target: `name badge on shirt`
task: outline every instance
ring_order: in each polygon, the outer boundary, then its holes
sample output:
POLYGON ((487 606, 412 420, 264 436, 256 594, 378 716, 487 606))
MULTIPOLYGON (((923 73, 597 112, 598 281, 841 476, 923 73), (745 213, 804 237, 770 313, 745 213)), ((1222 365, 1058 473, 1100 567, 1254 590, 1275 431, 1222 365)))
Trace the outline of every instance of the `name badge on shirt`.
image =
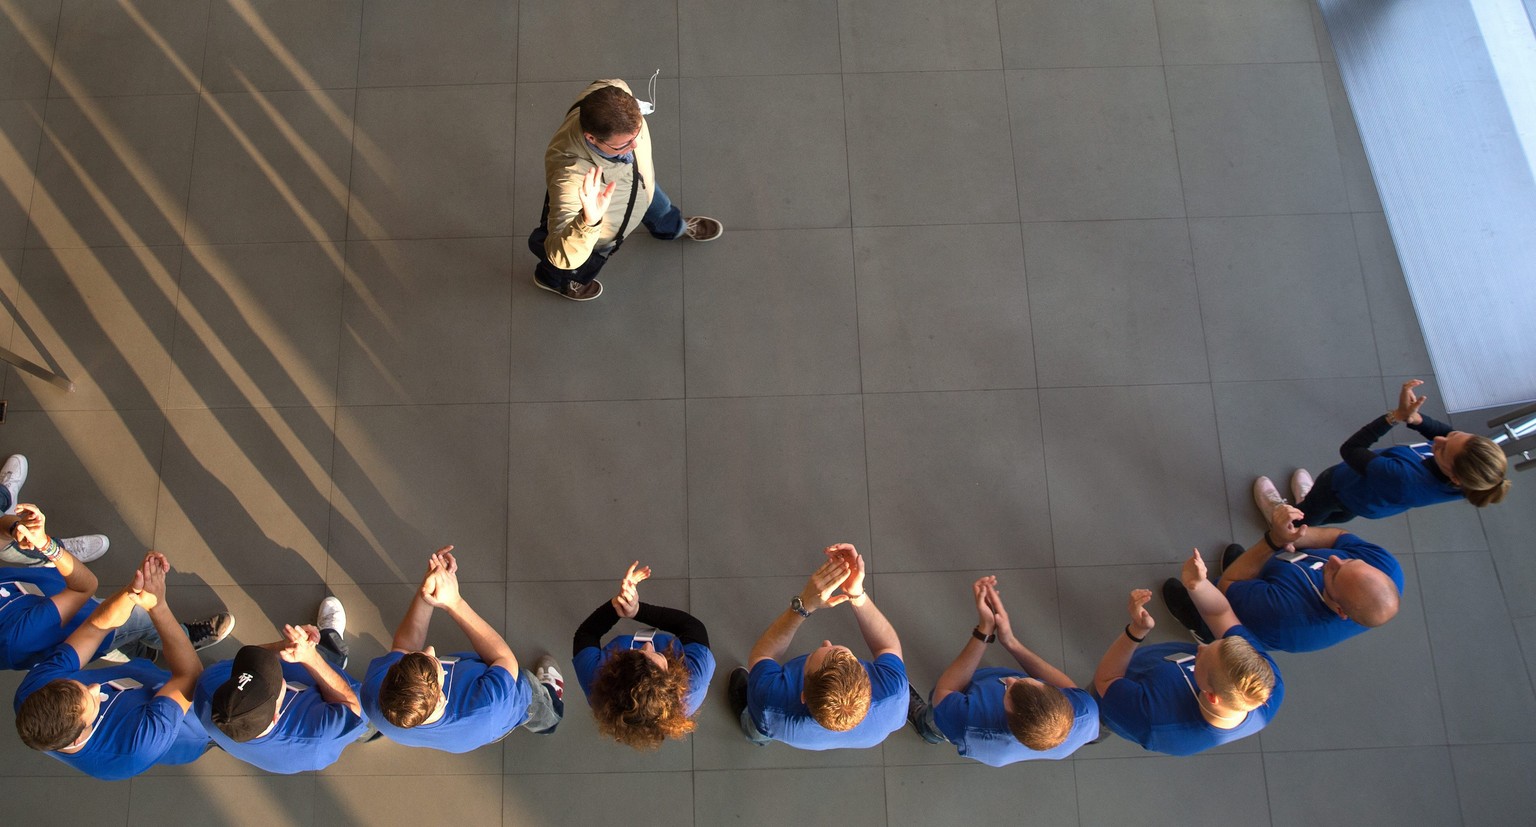
POLYGON ((0 585, 0 599, 11 597, 14 594, 18 593, 22 595, 44 596, 44 592, 36 584, 23 581, 9 581, 0 585))

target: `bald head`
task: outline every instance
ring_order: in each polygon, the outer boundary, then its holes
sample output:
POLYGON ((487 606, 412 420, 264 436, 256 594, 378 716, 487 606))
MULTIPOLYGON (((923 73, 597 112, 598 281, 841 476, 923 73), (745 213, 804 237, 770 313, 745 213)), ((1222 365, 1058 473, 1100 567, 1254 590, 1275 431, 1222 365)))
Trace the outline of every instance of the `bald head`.
POLYGON ((1334 593, 1332 596, 1347 617, 1366 627, 1375 627, 1383 625, 1397 614, 1400 602, 1398 590, 1392 578, 1382 571, 1364 563, 1359 563, 1341 568, 1332 583, 1334 593))

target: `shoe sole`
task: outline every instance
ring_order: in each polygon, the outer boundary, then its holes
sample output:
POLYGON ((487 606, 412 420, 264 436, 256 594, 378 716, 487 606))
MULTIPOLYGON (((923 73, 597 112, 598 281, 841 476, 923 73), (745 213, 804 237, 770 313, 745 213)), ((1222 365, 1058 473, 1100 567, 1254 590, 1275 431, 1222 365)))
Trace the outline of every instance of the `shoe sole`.
POLYGON ((603 289, 600 283, 598 292, 594 295, 586 298, 578 298, 567 295, 559 289, 548 286, 536 277, 532 279, 536 286, 567 300, 578 302, 584 302, 594 300, 603 294, 603 289))

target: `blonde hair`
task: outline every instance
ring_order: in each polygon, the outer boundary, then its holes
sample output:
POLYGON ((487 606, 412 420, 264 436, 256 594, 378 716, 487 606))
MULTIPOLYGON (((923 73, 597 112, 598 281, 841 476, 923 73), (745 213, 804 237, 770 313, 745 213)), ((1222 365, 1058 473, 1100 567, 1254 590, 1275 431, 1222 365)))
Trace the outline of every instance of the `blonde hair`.
POLYGON ((1018 680, 1008 687, 1007 696, 1014 710, 1006 715, 1008 728, 1016 739, 1031 750, 1046 751, 1061 745, 1070 735, 1075 719, 1075 711, 1069 699, 1058 688, 1018 680))
POLYGON ((824 728, 836 732, 850 731, 864 719, 870 706, 872 693, 869 677, 864 667, 851 652, 839 649, 828 653, 816 673, 807 677, 804 688, 805 703, 813 719, 824 728))
POLYGON ((1264 705, 1268 701, 1276 683, 1275 672, 1266 658, 1247 640, 1239 636, 1228 636, 1215 643, 1220 660, 1211 672, 1211 691, 1219 697, 1224 705, 1239 711, 1248 711, 1264 705))
POLYGON ((1467 500, 1477 507, 1483 507, 1501 502, 1506 495, 1511 483, 1505 478, 1508 460, 1502 450, 1492 440, 1480 435, 1473 435, 1452 462, 1452 471, 1467 500))

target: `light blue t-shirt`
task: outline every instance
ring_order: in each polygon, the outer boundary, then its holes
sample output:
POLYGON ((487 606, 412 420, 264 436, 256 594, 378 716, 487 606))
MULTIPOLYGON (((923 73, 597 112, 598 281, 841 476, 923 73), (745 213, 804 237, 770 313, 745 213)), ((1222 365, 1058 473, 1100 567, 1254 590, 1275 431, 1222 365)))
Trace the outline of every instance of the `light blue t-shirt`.
POLYGON ((770 659, 757 662, 750 672, 748 690, 748 709, 753 722, 762 734, 797 748, 811 750, 868 748, 880 744, 889 734, 905 725, 908 705, 908 680, 902 659, 887 652, 871 662, 860 660, 871 678, 871 705, 865 718, 855 727, 845 732, 832 732, 816 722, 801 699, 804 682, 804 666, 808 656, 803 655, 781 665, 770 659))
POLYGON ((1243 722, 1233 729, 1222 729, 1210 725, 1200 713, 1193 659, 1178 665, 1165 659, 1170 654, 1195 654, 1195 644, 1165 643, 1141 647, 1133 656, 1125 676, 1112 682, 1099 702, 1102 723, 1118 735, 1151 751, 1174 755, 1191 755, 1258 733, 1273 717, 1283 700, 1284 686, 1277 666, 1250 632, 1240 625, 1231 628, 1223 637, 1242 636, 1256 647, 1274 670, 1275 686, 1266 704, 1248 712, 1243 722))
POLYGON ((1306 557, 1294 564, 1271 556, 1256 579, 1232 582, 1225 591, 1234 611, 1243 621, 1243 625, 1264 649, 1291 652, 1309 652, 1326 648, 1364 632, 1368 628, 1350 619, 1342 618, 1323 602, 1323 568, 1329 556, 1361 560, 1391 576, 1400 596, 1405 584, 1402 567, 1389 552, 1352 534, 1342 534, 1332 548, 1309 550, 1306 557))
POLYGON ((1061 690, 1071 704, 1074 712, 1074 723, 1066 741, 1050 750, 1038 751, 1031 749, 1015 738, 1008 726, 1004 702, 1006 690, 1000 679, 1031 677, 1022 671, 1003 668, 981 668, 974 673, 970 686, 965 691, 948 694, 933 710, 935 725, 957 749, 959 755, 996 767, 1028 760, 1058 760, 1069 756, 1083 745, 1097 739, 1099 731, 1099 707, 1087 691, 1077 688, 1061 690))
MULTIPOLYGON (((703 702, 716 667, 715 658, 708 647, 699 643, 690 643, 682 647, 682 659, 689 672, 689 688, 684 700, 684 714, 690 716, 696 712, 703 702)), ((593 680, 599 668, 614 653, 630 649, 634 635, 622 635, 611 640, 600 649, 588 646, 575 655, 573 663, 578 681, 585 695, 590 698, 593 680)), ((664 653, 676 643, 676 637, 666 633, 657 633, 652 641, 656 651, 664 653)))
POLYGON ((365 677, 360 699, 368 719, 388 738, 404 745, 431 748, 453 753, 467 752, 500 739, 526 720, 533 691, 525 669, 515 678, 505 669, 488 665, 472 653, 459 653, 440 658, 447 675, 444 686, 448 699, 444 714, 438 721, 407 729, 394 726, 384 718, 378 704, 379 692, 388 669, 403 658, 404 653, 392 652, 372 661, 365 677))
MULTIPOLYGON (((287 774, 323 769, 336 761, 345 747, 354 742, 367 730, 368 722, 342 704, 327 702, 322 696, 307 668, 297 663, 282 662, 283 675, 288 686, 277 723, 271 732, 245 742, 234 741, 213 723, 211 706, 214 693, 230 679, 233 661, 226 660, 207 667, 198 681, 192 709, 210 737, 225 751, 239 759, 269 772, 287 774)), ((356 692, 361 686, 357 680, 343 672, 342 676, 356 692)))

